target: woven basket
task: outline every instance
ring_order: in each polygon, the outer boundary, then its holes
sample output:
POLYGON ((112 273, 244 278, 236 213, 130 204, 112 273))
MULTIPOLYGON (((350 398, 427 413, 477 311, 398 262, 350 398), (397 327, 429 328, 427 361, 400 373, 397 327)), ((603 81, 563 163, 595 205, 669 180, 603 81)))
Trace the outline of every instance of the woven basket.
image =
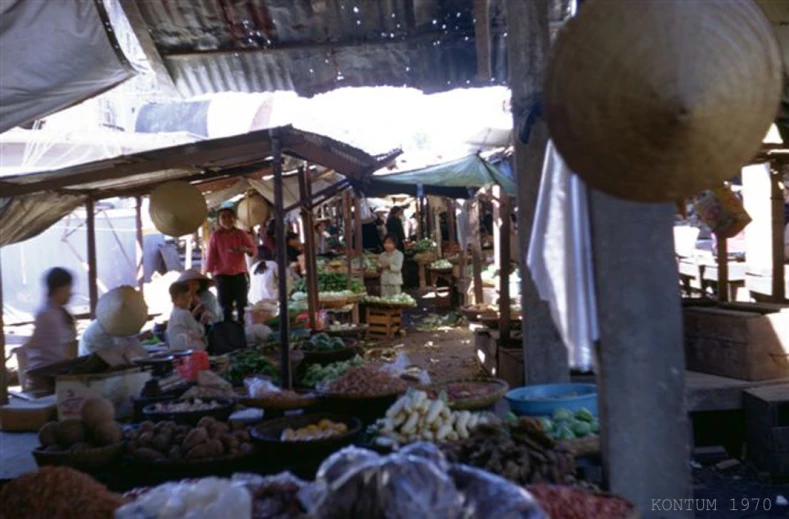
POLYGON ((347 298, 339 298, 335 299, 333 298, 331 299, 320 299, 319 302, 320 307, 326 309, 337 309, 346 306, 347 302, 347 298))
POLYGON ((599 454, 601 450, 600 436, 588 436, 583 438, 578 438, 570 440, 562 440, 558 442, 559 445, 565 447, 577 457, 587 456, 599 454))
POLYGON ((240 404, 249 407, 273 410, 281 410, 304 409, 314 406, 319 401, 314 395, 304 394, 297 398, 273 398, 269 397, 257 398, 251 397, 244 395, 236 395, 236 401, 240 404))
POLYGON ((756 154, 777 113, 782 93, 782 67, 780 51, 771 26, 758 6, 749 0, 727 1, 640 0, 636 9, 631 1, 601 0, 589 3, 559 33, 548 68, 544 93, 545 117, 555 145, 567 165, 592 187, 614 196, 642 202, 668 202, 688 198, 733 177, 756 154))
POLYGON ((112 445, 72 452, 71 451, 59 452, 48 452, 40 448, 33 449, 32 454, 36 462, 39 467, 48 466, 65 466, 86 472, 94 472, 105 468, 113 464, 122 455, 124 443, 120 442, 112 445))
POLYGON ((433 385, 428 389, 428 393, 432 396, 438 395, 441 391, 445 390, 449 385, 465 383, 481 383, 496 387, 488 394, 482 395, 475 397, 458 400, 451 400, 447 403, 451 409, 458 410, 474 410, 487 408, 492 406, 502 398, 506 394, 509 389, 508 383, 503 380, 494 378, 477 377, 473 378, 461 379, 433 385))

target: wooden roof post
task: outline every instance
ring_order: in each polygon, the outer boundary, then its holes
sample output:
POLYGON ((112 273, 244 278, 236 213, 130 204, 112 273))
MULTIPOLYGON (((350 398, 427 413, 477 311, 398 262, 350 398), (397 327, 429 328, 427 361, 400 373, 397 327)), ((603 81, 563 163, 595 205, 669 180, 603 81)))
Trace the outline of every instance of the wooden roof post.
POLYGON ((279 133, 275 130, 270 133, 273 156, 272 165, 274 174, 275 228, 275 233, 277 245, 277 252, 276 257, 279 287, 280 365, 281 386, 286 389, 292 388, 291 364, 290 360, 288 299, 287 282, 287 254, 285 221, 283 193, 283 178, 281 144, 279 133))
POLYGON ((98 300, 98 283, 97 262, 96 239, 95 216, 95 203, 93 199, 89 199, 86 203, 87 248, 89 301, 90 307, 90 318, 95 320, 96 314, 96 308, 98 300))
POLYGON ((770 167, 771 195, 772 219, 772 249, 773 253, 772 260, 772 298, 773 302, 781 304, 785 303, 785 277, 784 262, 785 258, 784 249, 784 207, 785 201, 782 177, 780 166, 771 162, 770 167))
POLYGON ((136 248, 135 246, 136 270, 136 279, 139 292, 144 295, 144 241, 142 219, 142 196, 135 196, 136 203, 135 208, 136 248))
MULTIPOLYGON (((6 344, 5 339, 5 331, 3 311, 4 311, 2 272, 2 260, 0 256, 0 354, 2 354, 2 365, 0 365, 0 405, 5 405, 9 403, 8 392, 8 378, 6 368, 6 357, 5 348, 6 344)), ((0 255, 3 249, 0 248, 0 255)))
POLYGON ((343 194, 343 201, 344 223, 343 229, 347 266, 347 289, 350 290, 351 284, 352 260, 352 240, 353 236, 351 214, 351 196, 350 192, 346 191, 343 194))
POLYGON ((716 237, 718 277, 718 300, 721 302, 728 302, 730 298, 729 293, 728 256, 728 244, 726 238, 716 237))
POLYGON ((314 228, 313 215, 309 205, 311 198, 311 191, 308 186, 308 168, 301 166, 298 171, 298 178, 301 203, 301 213, 304 229, 305 227, 305 253, 306 281, 308 300, 309 327, 313 330, 317 329, 316 316, 318 308, 318 291, 316 261, 316 248, 314 228))
POLYGON ((525 380, 529 384, 569 382, 569 371, 566 348, 555 327, 548 304, 541 300, 526 263, 527 251, 531 235, 541 179, 546 146, 548 141, 548 131, 543 119, 536 117, 534 126, 527 128, 526 124, 530 114, 536 113, 543 84, 549 44, 548 0, 508 0, 508 33, 509 84, 512 90, 512 106, 516 139, 515 144, 514 174, 518 189, 518 232, 520 256, 521 290, 525 380))

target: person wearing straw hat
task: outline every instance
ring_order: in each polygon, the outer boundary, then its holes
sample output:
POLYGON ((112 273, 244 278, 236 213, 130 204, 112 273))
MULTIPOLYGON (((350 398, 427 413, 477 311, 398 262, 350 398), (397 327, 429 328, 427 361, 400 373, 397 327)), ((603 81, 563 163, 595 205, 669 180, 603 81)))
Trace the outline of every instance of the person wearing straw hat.
POLYGON ((191 269, 183 272, 176 281, 186 284, 190 288, 192 299, 190 306, 190 310, 197 321, 207 326, 214 324, 219 321, 222 314, 217 298, 208 288, 216 285, 215 281, 209 278, 195 269, 191 269))
POLYGON ((220 227, 211 236, 209 242, 206 266, 206 270, 216 280, 219 303, 222 309, 224 321, 229 322, 233 320, 233 308, 235 304, 239 323, 244 324, 244 312, 247 305, 248 275, 246 256, 253 256, 258 252, 255 244, 249 234, 235 227, 236 215, 232 208, 224 207, 218 211, 218 219, 220 227))

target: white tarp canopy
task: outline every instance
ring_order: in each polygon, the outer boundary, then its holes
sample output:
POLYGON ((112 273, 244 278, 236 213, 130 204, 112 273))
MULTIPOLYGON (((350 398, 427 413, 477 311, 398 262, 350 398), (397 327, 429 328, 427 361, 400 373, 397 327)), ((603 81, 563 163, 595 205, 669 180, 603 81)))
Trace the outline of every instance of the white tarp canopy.
MULTIPOLYGON (((261 194, 269 203, 274 204, 274 188, 273 181, 260 180, 241 178, 234 184, 225 189, 205 194, 206 201, 209 209, 214 209, 219 207, 225 202, 235 197, 245 194, 250 188, 261 194)), ((298 176, 283 177, 283 202, 285 208, 300 203, 298 176)), ((313 195, 320 191, 329 187, 341 179, 341 176, 333 173, 325 173, 312 182, 312 191, 313 195)))
POLYGON ((92 0, 48 1, 3 0, 0 4, 0 109, 0 133, 12 128, 83 101, 119 84, 135 75, 135 69, 126 59, 118 43, 105 28, 110 22, 102 2, 92 0))

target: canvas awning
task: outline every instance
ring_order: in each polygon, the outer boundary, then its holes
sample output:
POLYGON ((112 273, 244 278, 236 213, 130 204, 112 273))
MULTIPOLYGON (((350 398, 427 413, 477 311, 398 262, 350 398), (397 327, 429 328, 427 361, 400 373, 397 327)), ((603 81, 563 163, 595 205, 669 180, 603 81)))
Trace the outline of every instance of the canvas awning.
POLYGON ((406 194, 417 196, 420 184, 423 188, 423 193, 427 195, 446 196, 454 198, 469 198, 474 191, 488 185, 499 184, 507 194, 515 196, 516 188, 514 181, 506 175, 494 164, 477 155, 473 155, 464 158, 411 171, 384 175, 376 175, 365 180, 362 190, 369 196, 382 196, 392 194, 406 194))

